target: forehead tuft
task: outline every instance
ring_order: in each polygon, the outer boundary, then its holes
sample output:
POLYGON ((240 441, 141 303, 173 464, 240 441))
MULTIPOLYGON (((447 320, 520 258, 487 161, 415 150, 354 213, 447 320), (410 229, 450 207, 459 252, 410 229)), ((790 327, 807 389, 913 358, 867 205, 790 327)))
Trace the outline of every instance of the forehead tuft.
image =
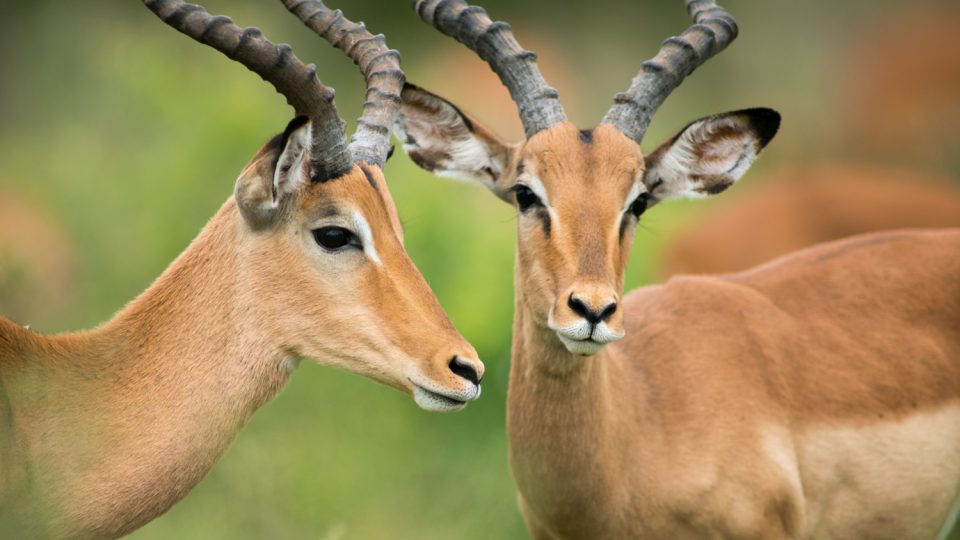
POLYGON ((394 202, 390 194, 381 169, 375 165, 359 164, 342 176, 320 183, 313 183, 308 189, 300 211, 307 217, 312 216, 318 207, 334 205, 343 209, 352 208, 364 215, 374 230, 378 229, 378 223, 385 223, 400 234, 402 230, 394 202))
POLYGON ((546 185, 562 183, 566 186, 592 186, 598 182, 631 184, 643 167, 643 157, 638 145, 611 125, 604 124, 588 130, 580 130, 571 123, 563 122, 536 134, 525 143, 521 157, 523 165, 530 169, 546 185))
POLYGON ((597 148, 597 158, 610 163, 617 163, 635 168, 643 166, 643 156, 639 145, 610 124, 602 124, 593 129, 594 144, 597 148))

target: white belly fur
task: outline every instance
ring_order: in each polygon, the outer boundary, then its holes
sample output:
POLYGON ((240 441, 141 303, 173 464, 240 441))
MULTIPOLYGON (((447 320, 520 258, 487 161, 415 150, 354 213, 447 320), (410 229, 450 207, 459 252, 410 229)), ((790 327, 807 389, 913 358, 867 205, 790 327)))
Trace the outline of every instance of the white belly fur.
POLYGON ((934 539, 948 518, 960 493, 960 404, 926 411, 891 421, 880 421, 858 426, 807 428, 795 436, 796 454, 805 501, 806 537, 820 539, 881 538, 900 539, 934 539))

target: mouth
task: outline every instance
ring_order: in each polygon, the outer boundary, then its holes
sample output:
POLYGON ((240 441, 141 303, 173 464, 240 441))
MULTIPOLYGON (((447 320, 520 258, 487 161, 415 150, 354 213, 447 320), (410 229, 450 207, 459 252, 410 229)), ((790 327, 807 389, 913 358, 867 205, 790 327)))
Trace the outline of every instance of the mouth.
POLYGON ((591 356, 600 352, 606 344, 594 340, 590 337, 582 339, 575 339, 565 336, 561 333, 557 332, 558 337, 568 351, 574 354, 582 356, 591 356))
POLYGON ((458 393, 453 395, 430 390, 411 381, 413 388, 413 396, 416 403, 424 410, 436 412, 449 412, 461 410, 466 406, 468 402, 477 398, 480 394, 480 387, 476 386, 476 392, 474 396, 465 400, 463 395, 458 393))

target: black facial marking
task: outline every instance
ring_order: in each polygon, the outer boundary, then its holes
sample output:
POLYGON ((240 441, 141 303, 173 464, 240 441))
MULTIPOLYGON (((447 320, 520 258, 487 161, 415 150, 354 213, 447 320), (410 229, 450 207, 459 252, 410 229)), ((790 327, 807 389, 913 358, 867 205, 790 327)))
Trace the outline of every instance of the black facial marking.
POLYGON ((360 163, 359 166, 364 174, 364 175, 368 182, 374 190, 379 192, 379 188, 373 177, 372 173, 368 169, 366 163, 360 163))
POLYGON ((522 175, 525 169, 525 166, 523 162, 519 162, 516 168, 516 174, 517 176, 522 175))
POLYGON ((585 129, 579 131, 579 138, 582 143, 587 144, 592 144, 593 140, 593 134, 592 129, 585 129))
POLYGON ((488 166, 487 166, 482 169, 482 170, 485 174, 489 176, 494 182, 497 180, 497 176, 492 168, 488 166))
POLYGON ((394 154, 395 149, 395 145, 391 144, 386 157, 385 161, 389 161, 389 160, 394 154))
POLYGON ((540 208, 537 212, 537 216, 541 221, 545 236, 549 238, 551 234, 551 224, 549 215, 545 208, 540 208))

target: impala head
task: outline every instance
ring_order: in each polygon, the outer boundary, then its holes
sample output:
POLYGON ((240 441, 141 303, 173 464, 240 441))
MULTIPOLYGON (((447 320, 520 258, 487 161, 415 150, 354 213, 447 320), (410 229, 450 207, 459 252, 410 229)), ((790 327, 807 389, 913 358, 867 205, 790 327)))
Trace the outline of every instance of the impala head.
POLYGON ((456 331, 404 249, 402 228, 381 169, 390 151, 388 127, 397 113, 404 79, 397 52, 387 48, 383 36, 371 36, 361 24, 354 24, 316 0, 286 1, 288 8, 357 63, 367 80, 367 100, 351 143, 346 142, 343 123, 333 105, 333 91, 316 79, 314 66, 305 66, 287 45, 274 45, 253 28, 242 29, 225 17, 213 17, 200 7, 177 0, 146 0, 146 4, 164 21, 185 34, 220 51, 254 71, 286 97, 298 115, 284 131, 265 145, 239 175, 235 190, 241 257, 235 270, 241 294, 247 296, 252 318, 291 356, 311 358, 361 374, 410 393, 421 407, 430 410, 456 410, 478 397, 484 369, 473 348, 456 331))
POLYGON ((737 27, 732 17, 711 0, 685 0, 696 23, 678 37, 667 39, 655 59, 647 61, 627 92, 616 95, 615 102, 598 127, 582 130, 567 121, 555 90, 548 86, 537 69, 535 53, 521 49, 505 22, 491 22, 482 8, 465 4, 462 0, 415 0, 415 9, 425 21, 471 48, 495 70, 517 104, 527 137, 520 144, 507 144, 447 100, 407 83, 403 89, 401 110, 394 127, 406 151, 419 166, 440 175, 477 180, 518 210, 518 290, 527 309, 573 353, 590 356, 624 335, 623 311, 620 307, 624 273, 635 228, 643 212, 666 198, 705 198, 721 193, 739 179, 779 127, 779 114, 769 109, 747 109, 707 117, 693 122, 645 157, 639 146, 654 111, 685 76, 736 37, 737 27))

